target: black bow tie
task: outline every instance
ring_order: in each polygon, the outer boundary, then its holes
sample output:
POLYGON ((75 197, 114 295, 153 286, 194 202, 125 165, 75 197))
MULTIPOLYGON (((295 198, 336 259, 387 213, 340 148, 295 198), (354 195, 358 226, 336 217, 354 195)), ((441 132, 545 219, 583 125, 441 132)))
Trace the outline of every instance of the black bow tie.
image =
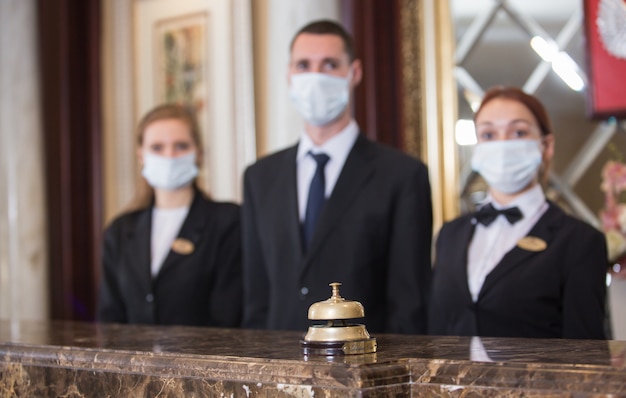
POLYGON ((518 207, 514 207, 502 209, 495 209, 491 203, 489 203, 481 208, 475 215, 475 219, 479 222, 486 226, 490 225, 499 215, 504 215, 511 225, 523 218, 522 214, 518 207))

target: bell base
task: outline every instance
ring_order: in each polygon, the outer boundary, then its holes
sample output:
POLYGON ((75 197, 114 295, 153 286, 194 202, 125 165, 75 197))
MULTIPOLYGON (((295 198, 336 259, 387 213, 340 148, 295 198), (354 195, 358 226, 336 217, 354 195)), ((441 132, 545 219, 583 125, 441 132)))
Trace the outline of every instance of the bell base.
POLYGON ((375 353, 377 348, 376 338, 367 338, 369 339, 342 341, 313 341, 301 340, 300 343, 304 355, 331 356, 351 355, 375 353))
POLYGON ((305 341, 332 342, 342 341, 343 342, 355 340, 365 340, 371 338, 364 325, 358 324, 345 324, 341 326, 335 326, 332 320, 331 323, 326 325, 316 325, 310 326, 307 333, 304 338, 305 341))

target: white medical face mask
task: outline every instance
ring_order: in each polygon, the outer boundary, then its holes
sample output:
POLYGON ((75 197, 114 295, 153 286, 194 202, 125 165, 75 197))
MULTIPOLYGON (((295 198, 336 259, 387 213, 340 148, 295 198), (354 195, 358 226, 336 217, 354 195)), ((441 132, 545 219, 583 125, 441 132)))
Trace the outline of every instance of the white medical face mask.
POLYGON ((148 153, 144 153, 144 165, 142 170, 142 174, 146 179, 150 186, 154 188, 168 190, 174 190, 184 186, 191 182, 198 174, 198 169, 196 163, 196 154, 192 153, 178 157, 170 158, 148 153))
POLYGON ((541 142, 537 140, 515 139, 517 140, 502 140, 480 143, 475 146, 471 163, 472 169, 480 174, 493 189, 506 194, 513 194, 519 192, 528 186, 536 176, 542 161, 541 142))
POLYGON ((290 98, 293 105, 302 117, 310 124, 316 126, 323 126, 328 124, 333 121, 345 110, 349 100, 349 90, 351 74, 344 78, 321 73, 301 73, 291 75, 291 84, 289 88, 290 98))

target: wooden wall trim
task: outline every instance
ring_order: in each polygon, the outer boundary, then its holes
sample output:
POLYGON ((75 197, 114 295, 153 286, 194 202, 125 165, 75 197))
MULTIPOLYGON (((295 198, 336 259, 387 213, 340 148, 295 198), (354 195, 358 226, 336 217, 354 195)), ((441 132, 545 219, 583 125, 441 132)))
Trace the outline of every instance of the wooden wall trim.
POLYGON ((362 81, 355 91, 355 118, 364 132, 372 139, 401 149, 405 147, 404 131, 403 98, 401 20, 401 2, 397 0, 347 0, 342 3, 342 22, 354 37, 357 57, 363 62, 364 75, 362 81))
POLYGON ((51 319, 94 320, 101 228, 102 185, 101 158, 100 23, 100 0, 38 0, 38 27, 42 108, 48 224, 50 291, 51 319))
POLYGON ((459 204, 457 149, 454 137, 454 123, 456 119, 456 88, 453 70, 454 39, 448 2, 435 0, 342 0, 342 22, 353 34, 358 55, 362 60, 364 67, 364 79, 355 94, 355 116, 362 129, 373 139, 393 146, 421 159, 428 167, 433 199, 434 231, 438 230, 444 221, 454 218, 458 214, 459 204))

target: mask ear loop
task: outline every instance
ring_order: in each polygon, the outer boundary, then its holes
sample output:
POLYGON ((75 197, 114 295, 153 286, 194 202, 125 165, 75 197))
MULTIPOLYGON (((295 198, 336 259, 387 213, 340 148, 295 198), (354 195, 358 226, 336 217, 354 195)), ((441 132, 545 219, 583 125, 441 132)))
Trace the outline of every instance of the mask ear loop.
POLYGON ((542 134, 541 138, 539 140, 541 147, 542 159, 538 172, 538 182, 545 188, 543 189, 547 188, 548 183, 549 161, 545 159, 545 153, 547 149, 546 136, 542 134))

